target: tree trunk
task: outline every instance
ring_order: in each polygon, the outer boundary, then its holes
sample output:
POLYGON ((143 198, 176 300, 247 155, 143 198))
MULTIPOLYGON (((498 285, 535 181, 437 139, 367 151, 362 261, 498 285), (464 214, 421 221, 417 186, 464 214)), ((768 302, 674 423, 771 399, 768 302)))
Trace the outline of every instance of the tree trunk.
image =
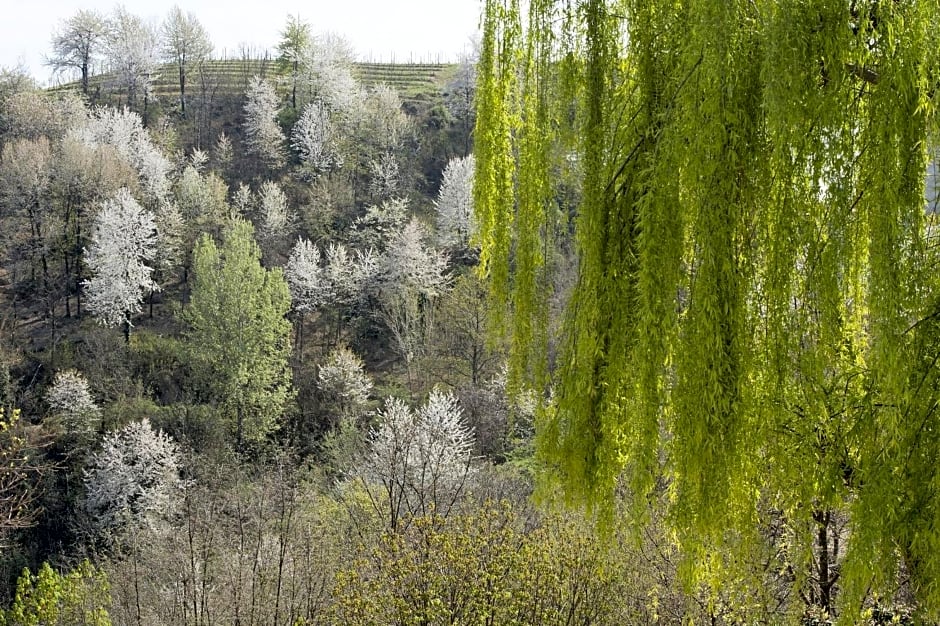
POLYGON ((814 510, 813 518, 817 525, 817 536, 816 540, 817 558, 818 597, 816 599, 819 608, 823 610, 827 616, 832 616, 832 590, 838 578, 838 573, 834 572, 830 558, 830 542, 837 540, 835 534, 831 539, 829 531, 832 521, 832 510, 814 510))
POLYGON ((186 83, 185 68, 185 61, 180 63, 179 67, 180 89, 180 94, 181 116, 184 120, 186 118, 185 99, 185 87, 186 83))

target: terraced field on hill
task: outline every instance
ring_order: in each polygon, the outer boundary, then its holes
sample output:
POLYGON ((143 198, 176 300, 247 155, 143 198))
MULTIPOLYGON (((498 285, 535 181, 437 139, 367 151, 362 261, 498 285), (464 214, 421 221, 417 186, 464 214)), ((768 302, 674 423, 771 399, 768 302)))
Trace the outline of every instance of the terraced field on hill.
POLYGON ((384 83, 394 87, 404 99, 412 98, 423 93, 433 91, 442 87, 456 72, 458 66, 446 64, 395 64, 373 63, 356 63, 353 70, 354 76, 364 85, 384 83))
MULTIPOLYGON (((353 67, 353 75, 365 86, 384 83, 394 87, 405 101, 414 100, 425 100, 438 92, 456 72, 458 66, 451 64, 430 64, 355 63, 353 67)), ((187 80, 187 93, 194 95, 204 92, 211 92, 214 96, 241 97, 252 76, 274 77, 278 75, 276 63, 271 59, 252 59, 248 60, 213 60, 208 62, 201 73, 190 70, 187 80)), ((173 64, 159 67, 154 79, 154 95, 161 101, 171 100, 178 93, 179 83, 177 69, 173 64)), ((90 92, 100 101, 116 103, 123 95, 113 74, 94 76, 90 81, 90 92)), ((78 83, 69 83, 58 88, 77 88, 78 83)))

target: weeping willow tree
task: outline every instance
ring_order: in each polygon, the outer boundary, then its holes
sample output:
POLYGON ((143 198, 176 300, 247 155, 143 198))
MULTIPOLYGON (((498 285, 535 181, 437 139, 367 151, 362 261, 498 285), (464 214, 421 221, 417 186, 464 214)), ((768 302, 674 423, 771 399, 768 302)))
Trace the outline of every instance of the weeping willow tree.
MULTIPOLYGON (((851 525, 841 582, 847 605, 856 606, 873 590, 890 589, 900 568, 929 614, 940 613, 940 293, 932 213, 926 211, 925 186, 929 148, 935 144, 940 8, 935 0, 530 0, 523 10, 517 0, 486 0, 479 68, 475 193, 482 271, 488 278, 497 327, 511 335, 513 381, 534 381, 554 391, 538 428, 538 452, 570 502, 605 512, 616 510, 615 492, 631 493, 637 519, 664 484, 672 528, 697 572, 705 571, 728 540, 758 526, 761 507, 770 507, 818 532, 805 543, 822 542, 833 512, 846 511, 851 525), (572 223, 578 267, 553 368, 547 362, 552 253, 566 227, 558 180, 575 179, 580 189, 572 223)), ((831 580, 820 580, 818 602, 828 606, 831 580)))

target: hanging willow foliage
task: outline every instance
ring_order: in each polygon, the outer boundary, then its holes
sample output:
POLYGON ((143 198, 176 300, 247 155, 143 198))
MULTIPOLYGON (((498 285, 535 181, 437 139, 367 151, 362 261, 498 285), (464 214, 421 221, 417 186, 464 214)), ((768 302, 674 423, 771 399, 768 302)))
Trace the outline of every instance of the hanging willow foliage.
POLYGON ((497 325, 512 334, 512 375, 546 383, 548 286, 554 235, 560 229, 558 172, 577 168, 580 198, 573 221, 578 265, 551 382, 554 397, 539 423, 538 452, 570 501, 610 513, 618 485, 629 489, 639 515, 658 485, 668 485, 671 519, 680 542, 698 558, 721 546, 730 532, 756 527, 760 503, 768 503, 792 519, 810 520, 815 510, 850 508, 851 538, 843 579, 847 598, 858 602, 870 587, 887 586, 902 562, 926 608, 940 611, 940 293, 931 213, 924 212, 928 146, 935 144, 940 8, 935 0, 532 0, 524 17, 516 0, 486 0, 479 75, 476 198, 484 272, 489 278, 497 325))

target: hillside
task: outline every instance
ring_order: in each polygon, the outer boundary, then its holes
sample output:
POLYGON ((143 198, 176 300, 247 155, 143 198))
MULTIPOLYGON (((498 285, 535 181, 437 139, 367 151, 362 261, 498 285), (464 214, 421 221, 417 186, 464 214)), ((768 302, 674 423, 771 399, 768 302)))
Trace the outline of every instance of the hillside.
MULTIPOLYGON (((395 88, 404 102, 421 102, 433 99, 456 73, 458 65, 417 63, 413 64, 373 63, 354 63, 352 70, 353 76, 365 87, 383 83, 395 88)), ((274 59, 256 59, 232 59, 207 61, 201 71, 190 70, 189 83, 190 93, 211 92, 213 96, 241 96, 252 76, 270 77, 278 73, 274 59)), ((176 65, 163 65, 156 71, 153 83, 153 94, 158 102, 172 99, 178 95, 179 83, 176 65)), ((89 93, 100 103, 117 104, 123 96, 114 74, 101 74, 91 78, 89 82, 89 93)), ((62 85, 54 89, 77 89, 80 84, 76 81, 62 85)))

